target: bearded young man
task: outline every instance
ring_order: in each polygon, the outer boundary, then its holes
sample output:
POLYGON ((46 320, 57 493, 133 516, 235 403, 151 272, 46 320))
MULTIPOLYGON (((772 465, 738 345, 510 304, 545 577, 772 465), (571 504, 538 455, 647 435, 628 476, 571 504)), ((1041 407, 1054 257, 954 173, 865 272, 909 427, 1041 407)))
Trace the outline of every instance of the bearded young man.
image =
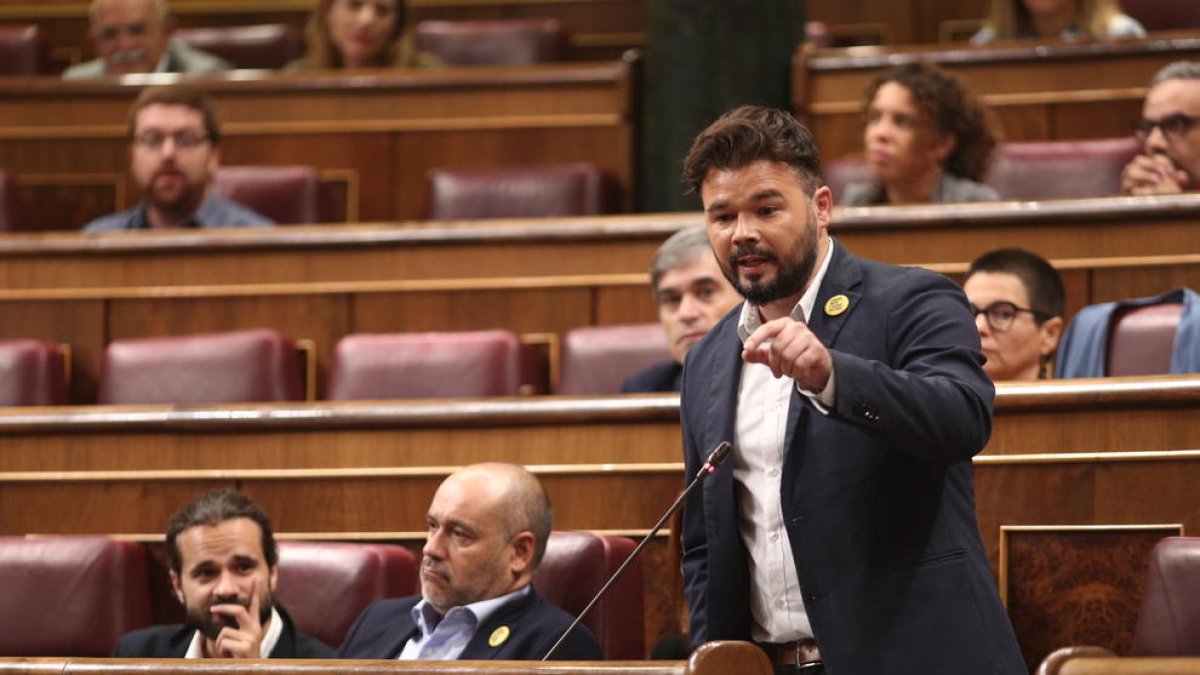
POLYGON ((685 364, 681 407, 686 476, 696 473, 713 447, 731 440, 733 454, 688 500, 683 514, 683 569, 694 643, 722 639, 753 640, 769 655, 778 673, 995 675, 1027 672, 988 564, 975 519, 971 457, 983 448, 990 434, 994 387, 983 370, 979 336, 961 288, 945 277, 925 270, 884 265, 856 257, 827 235, 834 196, 821 180, 819 155, 810 132, 785 111, 745 106, 727 113, 697 137, 684 165, 684 180, 701 194, 711 246, 725 275, 746 300, 694 346, 685 364))

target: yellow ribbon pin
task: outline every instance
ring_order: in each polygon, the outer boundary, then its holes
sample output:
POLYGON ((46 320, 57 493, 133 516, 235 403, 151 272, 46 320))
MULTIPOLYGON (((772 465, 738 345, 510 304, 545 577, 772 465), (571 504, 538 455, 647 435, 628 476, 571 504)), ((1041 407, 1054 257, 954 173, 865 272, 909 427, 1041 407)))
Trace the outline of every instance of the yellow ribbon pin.
POLYGON ((824 307, 824 311, 827 316, 838 316, 847 310, 850 304, 847 296, 839 294, 830 298, 826 303, 824 307))
POLYGON ((504 644, 510 636, 511 632, 508 626, 500 626, 492 632, 488 640, 489 646, 494 648, 504 644))

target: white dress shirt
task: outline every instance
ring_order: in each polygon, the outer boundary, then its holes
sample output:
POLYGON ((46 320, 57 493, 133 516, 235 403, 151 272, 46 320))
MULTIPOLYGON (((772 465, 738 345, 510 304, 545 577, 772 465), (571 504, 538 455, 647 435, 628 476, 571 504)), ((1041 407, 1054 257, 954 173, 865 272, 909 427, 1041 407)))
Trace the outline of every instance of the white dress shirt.
MULTIPOLYGON (((827 413, 833 403, 834 379, 833 374, 819 395, 802 389, 789 377, 774 378, 768 365, 746 362, 742 368, 738 394, 733 459, 733 469, 738 510, 738 530, 748 553, 750 584, 750 608, 753 619, 752 638, 759 642, 784 643, 812 636, 812 629, 803 602, 790 543, 784 524, 781 502, 781 477, 785 454, 786 427, 793 386, 810 400, 820 412, 827 413)), ((807 322, 831 259, 834 245, 830 237, 827 252, 810 284, 791 313, 793 319, 807 322)), ((738 332, 743 342, 763 322, 758 307, 743 303, 738 332)))

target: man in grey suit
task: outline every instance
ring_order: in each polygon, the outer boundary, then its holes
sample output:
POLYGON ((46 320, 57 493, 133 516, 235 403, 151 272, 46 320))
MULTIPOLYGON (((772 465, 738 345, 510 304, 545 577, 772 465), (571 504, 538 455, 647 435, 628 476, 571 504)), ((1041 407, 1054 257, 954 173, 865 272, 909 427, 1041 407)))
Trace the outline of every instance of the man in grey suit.
POLYGON ((182 42, 170 39, 171 22, 164 0, 92 0, 89 9, 89 34, 94 42, 99 58, 70 67, 63 74, 64 79, 79 79, 135 73, 170 72, 200 74, 220 72, 232 69, 232 64, 216 56, 193 48, 182 42))

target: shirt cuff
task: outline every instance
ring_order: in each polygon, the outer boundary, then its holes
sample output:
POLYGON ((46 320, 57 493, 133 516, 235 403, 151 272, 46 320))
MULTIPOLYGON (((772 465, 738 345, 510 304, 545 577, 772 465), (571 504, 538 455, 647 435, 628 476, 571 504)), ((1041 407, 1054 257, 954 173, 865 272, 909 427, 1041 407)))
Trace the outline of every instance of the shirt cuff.
POLYGON ((798 392, 808 398, 819 412, 827 416, 834 407, 835 400, 836 378, 836 370, 831 370, 829 378, 826 385, 820 393, 815 393, 803 388, 797 383, 796 388, 798 392))

